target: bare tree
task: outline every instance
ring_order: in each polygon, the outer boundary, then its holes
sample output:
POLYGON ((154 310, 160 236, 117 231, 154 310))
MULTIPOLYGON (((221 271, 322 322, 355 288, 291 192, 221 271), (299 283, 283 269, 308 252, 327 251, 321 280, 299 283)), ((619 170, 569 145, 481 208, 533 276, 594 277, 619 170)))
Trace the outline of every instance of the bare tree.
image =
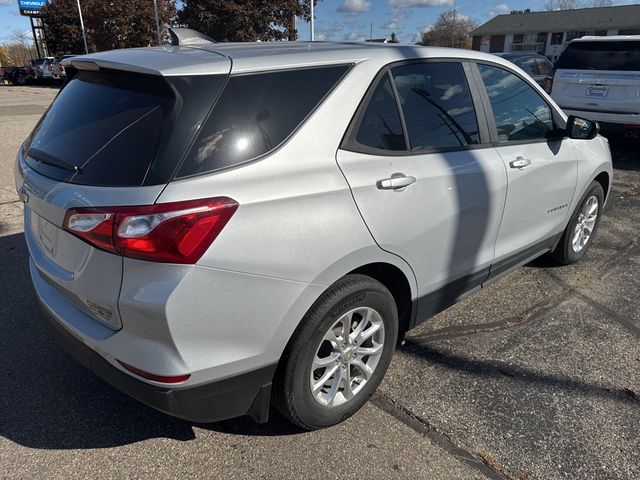
POLYGON ((19 65, 24 65, 27 60, 31 58, 31 53, 30 42, 31 33, 27 31, 25 32, 15 31, 10 37, 13 44, 10 49, 15 62, 19 63, 19 65))
POLYGON ((433 26, 423 33, 421 43, 425 45, 453 47, 460 48, 470 48, 471 44, 471 32, 479 25, 476 21, 465 16, 458 14, 454 8, 441 13, 433 26))
POLYGON ((574 9, 578 8, 578 0, 547 0, 545 3, 545 7, 547 11, 562 10, 567 10, 574 9))

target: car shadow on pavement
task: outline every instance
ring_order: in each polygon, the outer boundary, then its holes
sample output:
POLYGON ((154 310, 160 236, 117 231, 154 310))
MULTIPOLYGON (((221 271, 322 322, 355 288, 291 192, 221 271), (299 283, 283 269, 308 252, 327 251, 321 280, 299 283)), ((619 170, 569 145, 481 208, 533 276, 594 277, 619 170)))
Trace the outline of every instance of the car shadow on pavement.
MULTIPOLYGON (((194 424, 163 414, 132 399, 105 383, 83 367, 70 356, 50 337, 43 324, 32 292, 28 270, 28 253, 24 239, 24 234, 0 236, 0 287, 4 305, 0 313, 0 436, 30 448, 55 449, 82 449, 111 447, 133 443, 152 438, 162 437, 185 441, 195 439, 194 424)), ((197 427, 233 434, 254 435, 282 435, 300 432, 276 414, 267 425, 256 425, 249 417, 197 427)))
POLYGON ((597 397, 627 404, 640 405, 640 401, 635 393, 624 388, 616 389, 592 384, 567 377, 544 372, 525 367, 498 361, 484 360, 466 357, 447 352, 433 345, 415 340, 408 337, 406 343, 402 348, 402 352, 427 361, 430 365, 442 367, 463 374, 470 374, 480 378, 504 379, 508 382, 519 383, 525 383, 531 386, 541 386, 547 388, 556 388, 590 397, 597 397))

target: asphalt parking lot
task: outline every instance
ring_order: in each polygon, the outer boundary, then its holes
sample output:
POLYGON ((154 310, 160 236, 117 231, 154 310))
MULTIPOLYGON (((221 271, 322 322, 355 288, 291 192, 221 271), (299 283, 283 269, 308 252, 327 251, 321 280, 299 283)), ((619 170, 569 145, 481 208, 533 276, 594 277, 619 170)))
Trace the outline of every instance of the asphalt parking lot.
POLYGON ((560 268, 542 259, 519 270, 446 311, 410 333, 404 346, 400 347, 377 395, 360 413, 340 426, 318 432, 300 433, 275 414, 269 424, 259 426, 244 418, 208 425, 194 425, 159 413, 121 394, 86 371, 51 340, 41 323, 29 286, 27 252, 22 233, 21 210, 12 180, 15 152, 57 91, 50 88, 0 86, 0 381, 0 478, 239 478, 330 479, 363 478, 462 479, 475 478, 550 479, 561 478, 640 479, 640 229, 640 154, 637 146, 613 140, 615 181, 595 243, 581 264, 560 268))

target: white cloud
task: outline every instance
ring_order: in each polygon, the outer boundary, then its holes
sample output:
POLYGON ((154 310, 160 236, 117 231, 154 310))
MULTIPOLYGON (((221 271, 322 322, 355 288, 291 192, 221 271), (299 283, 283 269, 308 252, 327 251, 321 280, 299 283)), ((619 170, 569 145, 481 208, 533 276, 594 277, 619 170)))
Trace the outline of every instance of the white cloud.
POLYGON ((370 1, 364 0, 344 0, 344 2, 338 7, 338 11, 341 12, 351 14, 358 14, 367 12, 371 10, 372 4, 370 1))
POLYGON ((511 9, 507 3, 499 3, 494 6, 494 8, 490 11, 489 15, 493 17, 494 16, 508 13, 512 10, 511 9))
POLYGON ((0 6, 11 5, 15 3, 15 1, 13 0, 0 0, 0 6))
POLYGON ((328 38, 327 34, 323 33, 316 33, 314 36, 315 40, 320 41, 327 41, 328 39, 328 38))
POLYGON ((349 41, 357 42, 361 42, 365 41, 367 37, 366 37, 362 35, 358 32, 352 32, 344 35, 344 40, 349 41))
POLYGON ((403 30, 404 26, 403 27, 402 22, 407 18, 408 14, 405 10, 397 8, 393 10, 389 19, 386 23, 383 24, 382 28, 393 30, 399 30, 397 31, 403 30))
POLYGON ((431 30, 433 26, 434 25, 429 25, 416 34, 412 41, 414 43, 418 43, 422 41, 422 34, 427 32, 431 30))
POLYGON ((449 5, 453 5, 453 0, 388 0, 389 6, 394 7, 400 8, 409 7, 427 7, 449 5))

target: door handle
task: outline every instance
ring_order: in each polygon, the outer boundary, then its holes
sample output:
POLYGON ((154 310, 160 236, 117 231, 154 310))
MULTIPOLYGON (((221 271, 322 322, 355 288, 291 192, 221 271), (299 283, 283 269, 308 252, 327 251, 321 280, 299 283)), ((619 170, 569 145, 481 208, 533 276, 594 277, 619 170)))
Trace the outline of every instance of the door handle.
POLYGON ((531 160, 530 159, 519 156, 514 160, 509 163, 509 164, 511 168, 517 168, 522 169, 527 166, 531 164, 531 160))
POLYGON ((416 182, 416 178, 412 176, 406 176, 403 174, 394 174, 389 178, 377 181, 377 188, 385 190, 392 190, 401 189, 406 187, 416 182))

